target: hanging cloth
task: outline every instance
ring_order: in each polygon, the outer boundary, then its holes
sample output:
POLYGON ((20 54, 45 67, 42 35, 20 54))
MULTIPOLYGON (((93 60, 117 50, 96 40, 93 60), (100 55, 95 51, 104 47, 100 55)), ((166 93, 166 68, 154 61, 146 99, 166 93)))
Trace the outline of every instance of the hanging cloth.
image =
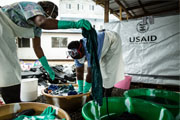
POLYGON ((97 52, 98 43, 97 40, 97 34, 95 30, 95 29, 92 28, 92 29, 88 31, 84 29, 83 28, 82 34, 86 39, 87 37, 87 49, 91 56, 91 66, 92 78, 91 76, 92 84, 92 94, 93 98, 98 104, 98 105, 102 106, 103 94, 102 82, 102 78, 100 68, 97 52))

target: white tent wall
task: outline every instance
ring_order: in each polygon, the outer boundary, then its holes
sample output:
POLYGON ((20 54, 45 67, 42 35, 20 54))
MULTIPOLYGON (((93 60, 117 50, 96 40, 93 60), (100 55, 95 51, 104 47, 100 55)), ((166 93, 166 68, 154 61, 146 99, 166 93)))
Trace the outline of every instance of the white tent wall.
POLYGON ((164 17, 154 18, 154 24, 150 24, 147 19, 147 24, 142 24, 143 20, 141 19, 137 20, 121 21, 110 23, 106 23, 104 26, 105 29, 110 30, 117 32, 120 36, 122 41, 123 52, 123 56, 125 64, 125 73, 132 75, 132 81, 135 82, 145 83, 175 85, 180 85, 180 79, 179 81, 180 71, 180 40, 179 21, 180 15, 170 16, 164 17))

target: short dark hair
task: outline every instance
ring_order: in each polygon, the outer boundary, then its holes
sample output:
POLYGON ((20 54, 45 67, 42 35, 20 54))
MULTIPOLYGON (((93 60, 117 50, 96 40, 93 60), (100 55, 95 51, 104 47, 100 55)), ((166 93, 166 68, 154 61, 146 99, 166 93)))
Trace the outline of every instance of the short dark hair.
MULTIPOLYGON (((57 16, 56 17, 58 16, 58 6, 52 2, 49 1, 40 1, 38 3, 43 8, 44 12, 47 12, 47 10, 51 8, 51 12, 53 10, 53 13, 55 13, 57 16), (54 8, 54 11, 53 8, 54 8), (55 7, 55 8, 54 7, 55 7)), ((51 17, 53 17, 51 16, 51 17)))
POLYGON ((73 41, 68 44, 68 49, 78 49, 80 45, 80 41, 73 41))

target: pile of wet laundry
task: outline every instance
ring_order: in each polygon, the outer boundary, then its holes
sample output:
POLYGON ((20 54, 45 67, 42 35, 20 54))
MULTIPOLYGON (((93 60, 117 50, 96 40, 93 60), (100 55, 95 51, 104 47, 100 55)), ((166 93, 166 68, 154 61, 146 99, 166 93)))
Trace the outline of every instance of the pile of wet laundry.
POLYGON ((68 85, 61 85, 63 86, 55 85, 51 85, 47 88, 46 88, 44 92, 51 95, 61 96, 65 96, 76 95, 78 94, 77 89, 79 88, 75 88, 72 84, 68 85))
POLYGON ((76 74, 74 65, 58 65, 54 66, 51 66, 52 69, 55 73, 55 79, 53 80, 51 80, 48 74, 42 66, 37 66, 33 67, 28 71, 22 71, 22 79, 33 78, 38 78, 39 81, 42 82, 40 81, 45 81, 45 80, 50 83, 55 84, 62 84, 71 82, 76 83, 76 74))

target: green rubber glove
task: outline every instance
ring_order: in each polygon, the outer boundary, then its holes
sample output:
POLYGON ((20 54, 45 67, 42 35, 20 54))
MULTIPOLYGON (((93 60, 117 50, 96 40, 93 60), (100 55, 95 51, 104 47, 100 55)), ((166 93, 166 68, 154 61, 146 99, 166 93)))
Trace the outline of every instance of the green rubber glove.
POLYGON ((55 73, 54 72, 50 67, 45 56, 41 57, 39 60, 41 63, 43 67, 48 73, 51 79, 54 80, 55 78, 55 73))
POLYGON ((83 82, 85 81, 81 80, 78 80, 78 93, 83 93, 83 82))
POLYGON ((64 29, 77 28, 77 29, 81 28, 85 28, 87 30, 91 30, 92 27, 90 22, 88 20, 82 19, 77 22, 71 21, 65 21, 59 20, 58 23, 58 29, 64 29))
POLYGON ((84 94, 88 92, 89 92, 89 91, 91 88, 92 84, 85 81, 85 85, 83 91, 84 94))
POLYGON ((22 115, 14 119, 15 120, 54 120, 56 117, 56 110, 51 107, 47 107, 43 112, 41 115, 34 116, 30 116, 22 115))

